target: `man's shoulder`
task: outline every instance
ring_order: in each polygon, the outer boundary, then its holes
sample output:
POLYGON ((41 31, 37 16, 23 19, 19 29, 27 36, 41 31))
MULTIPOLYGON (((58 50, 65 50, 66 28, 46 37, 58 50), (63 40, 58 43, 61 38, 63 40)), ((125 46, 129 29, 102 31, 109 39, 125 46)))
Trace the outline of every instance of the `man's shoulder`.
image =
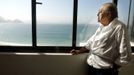
POLYGON ((128 28, 126 26, 122 21, 118 20, 116 22, 116 29, 123 29, 126 28, 124 29, 128 28))

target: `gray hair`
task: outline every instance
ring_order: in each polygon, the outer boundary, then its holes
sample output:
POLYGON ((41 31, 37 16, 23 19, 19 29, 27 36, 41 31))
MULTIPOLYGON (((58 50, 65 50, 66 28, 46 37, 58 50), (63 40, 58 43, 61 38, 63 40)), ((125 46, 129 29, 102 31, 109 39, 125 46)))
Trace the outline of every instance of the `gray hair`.
POLYGON ((118 17, 118 15, 117 6, 113 3, 106 3, 102 5, 104 6, 108 9, 105 10, 107 11, 105 12, 112 13, 112 18, 114 18, 118 17))

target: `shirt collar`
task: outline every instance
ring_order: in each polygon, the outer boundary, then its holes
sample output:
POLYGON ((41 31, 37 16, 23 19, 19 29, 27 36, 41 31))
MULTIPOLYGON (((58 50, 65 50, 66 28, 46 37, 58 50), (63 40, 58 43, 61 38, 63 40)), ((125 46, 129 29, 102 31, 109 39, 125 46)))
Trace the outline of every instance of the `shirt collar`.
POLYGON ((114 20, 110 22, 108 26, 109 27, 114 28, 116 24, 114 23, 116 23, 118 19, 116 18, 114 19, 112 19, 114 20))

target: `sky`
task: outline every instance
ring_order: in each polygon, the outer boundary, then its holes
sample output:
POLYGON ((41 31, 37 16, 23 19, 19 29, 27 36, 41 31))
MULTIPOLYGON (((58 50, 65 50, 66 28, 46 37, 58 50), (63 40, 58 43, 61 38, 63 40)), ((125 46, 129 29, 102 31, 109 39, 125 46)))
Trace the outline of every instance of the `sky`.
POLYGON ((19 20, 23 21, 28 22, 31 20, 31 1, 29 0, 0 0, 0 17, 4 19, 5 21, 6 19, 6 23, 9 19, 11 21, 15 20, 19 20))
MULTIPOLYGON (((41 5, 37 5, 37 23, 72 23, 73 17, 73 0, 38 0, 36 1, 44 3, 41 5)), ((18 21, 26 22, 30 23, 31 21, 31 0, 0 0, 0 21, 2 18, 6 22, 10 20, 11 21, 20 20, 18 21)), ((78 0, 78 23, 89 23, 93 24, 97 23, 97 15, 96 15, 100 6, 104 3, 107 2, 112 2, 112 0, 78 0)), ((127 9, 127 6, 128 0, 118 0, 122 2, 122 3, 119 8, 121 12, 120 15, 124 15, 128 12, 124 13, 127 10, 122 10, 125 8, 127 9), (126 6, 123 5, 125 4, 126 6)), ((120 17, 123 18, 127 16, 125 16, 120 17)))

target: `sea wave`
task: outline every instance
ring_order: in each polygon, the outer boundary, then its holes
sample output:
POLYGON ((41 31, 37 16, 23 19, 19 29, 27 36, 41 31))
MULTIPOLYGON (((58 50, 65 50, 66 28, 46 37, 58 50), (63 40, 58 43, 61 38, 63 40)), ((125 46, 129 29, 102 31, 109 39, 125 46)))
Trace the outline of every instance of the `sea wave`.
POLYGON ((7 42, 0 42, 0 45, 3 46, 33 46, 30 44, 23 44, 19 43, 7 42))

